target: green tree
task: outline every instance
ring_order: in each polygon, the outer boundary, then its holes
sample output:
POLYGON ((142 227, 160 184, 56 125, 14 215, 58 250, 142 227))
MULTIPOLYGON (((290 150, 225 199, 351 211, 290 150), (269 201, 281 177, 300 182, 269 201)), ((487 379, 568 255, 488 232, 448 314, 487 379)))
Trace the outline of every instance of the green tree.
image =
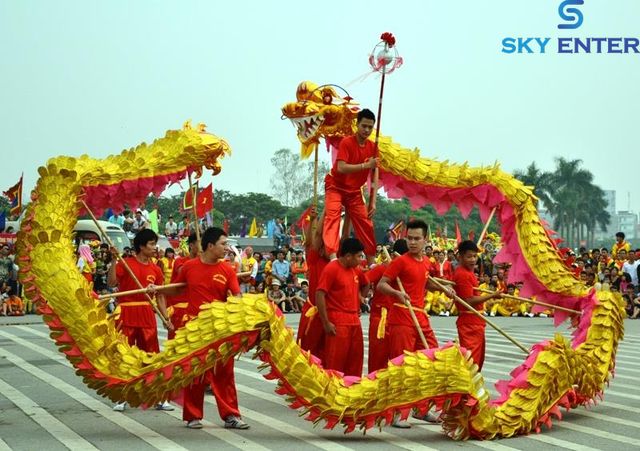
POLYGON ((577 247, 581 241, 586 241, 588 246, 593 246, 596 227, 606 228, 610 220, 609 215, 606 211, 606 203, 603 190, 593 183, 593 174, 582 166, 582 160, 576 159, 570 161, 560 156, 556 161, 556 167, 553 172, 545 173, 539 170, 533 162, 525 171, 516 171, 514 175, 527 185, 535 186, 534 193, 543 201, 545 206, 554 219, 553 227, 564 239, 567 245, 571 247, 577 247))
MULTIPOLYGON (((271 184, 272 192, 277 199, 284 205, 290 207, 296 206, 313 197, 314 175, 314 168, 315 164, 313 160, 301 160, 300 155, 288 149, 283 148, 275 152, 271 160, 274 169, 274 173, 271 178, 271 184)), ((324 191, 324 178, 330 168, 326 162, 320 162, 318 166, 318 192, 320 196, 324 191)))

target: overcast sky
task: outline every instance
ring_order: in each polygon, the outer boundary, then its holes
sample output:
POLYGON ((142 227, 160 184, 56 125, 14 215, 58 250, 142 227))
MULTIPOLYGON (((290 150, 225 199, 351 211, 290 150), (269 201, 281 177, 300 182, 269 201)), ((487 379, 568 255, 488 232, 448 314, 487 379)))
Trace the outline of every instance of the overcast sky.
POLYGON ((377 75, 348 84, 369 71, 367 56, 385 30, 394 33, 405 64, 387 78, 381 131, 408 148, 419 147, 423 156, 478 166, 499 161, 506 172, 525 167, 534 160, 545 170, 553 169, 555 157, 581 158, 601 188, 617 190, 617 210, 627 210, 629 192, 632 211, 640 210, 639 176, 640 54, 556 54, 556 37, 640 37, 640 3, 636 0, 587 0, 581 8, 585 20, 578 30, 559 30, 558 0, 444 1, 436 0, 382 2, 218 1, 63 1, 0 0, 0 125, 3 190, 15 183, 23 171, 27 191, 34 187, 38 168, 53 156, 89 154, 97 159, 163 136, 167 129, 180 128, 186 119, 207 123, 209 131, 227 140, 233 148, 213 186, 236 193, 252 191, 270 193, 271 155, 280 148, 299 149, 293 125, 280 119, 280 106, 295 99, 295 87, 302 80, 343 85, 362 106, 376 109, 379 84, 377 75), (501 42, 504 37, 551 37, 546 54, 504 54, 501 42))

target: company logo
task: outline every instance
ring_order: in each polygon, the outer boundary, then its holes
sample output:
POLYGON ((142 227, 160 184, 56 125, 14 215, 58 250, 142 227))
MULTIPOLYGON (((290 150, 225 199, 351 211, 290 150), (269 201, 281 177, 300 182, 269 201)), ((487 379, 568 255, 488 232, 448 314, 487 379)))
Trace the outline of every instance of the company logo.
MULTIPOLYGON (((509 36, 502 39, 502 53, 511 54, 544 54, 554 52, 558 54, 640 54, 640 39, 636 37, 583 37, 565 36, 553 38, 548 36, 543 37, 539 36, 517 36, 513 37, 509 36)), ((558 24, 557 29, 578 29, 582 24, 584 19, 583 12, 574 6, 584 5, 584 0, 563 0, 558 7, 558 14, 566 23, 558 24)))
POLYGON ((566 23, 562 23, 558 25, 558 29, 576 29, 580 27, 583 21, 583 16, 582 12, 578 9, 574 7, 569 7, 576 5, 583 5, 585 0, 565 0, 559 5, 558 12, 560 16, 566 23))

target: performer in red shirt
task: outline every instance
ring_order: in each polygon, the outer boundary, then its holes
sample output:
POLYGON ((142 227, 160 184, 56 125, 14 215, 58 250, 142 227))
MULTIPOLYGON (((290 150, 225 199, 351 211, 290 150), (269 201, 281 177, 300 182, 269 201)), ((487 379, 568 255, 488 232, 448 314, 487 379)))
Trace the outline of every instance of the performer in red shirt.
POLYGON ((320 353, 324 339, 324 330, 317 314, 315 295, 321 273, 329 262, 326 256, 322 237, 323 217, 318 220, 316 210, 312 209, 310 213, 311 219, 305 230, 305 247, 306 259, 308 266, 308 276, 309 290, 308 299, 303 306, 297 336, 297 340, 301 348, 322 359, 323 357, 320 353))
POLYGON ((358 112, 356 135, 343 138, 340 143, 336 160, 330 172, 325 178, 325 214, 323 232, 323 237, 327 253, 331 258, 335 258, 340 243, 340 220, 343 206, 351 221, 356 237, 363 243, 365 253, 371 263, 375 257, 376 246, 373 225, 371 218, 375 212, 366 210, 361 189, 366 182, 371 169, 375 168, 377 163, 374 143, 368 139, 373 129, 375 122, 375 114, 367 109, 358 112))
POLYGON ((355 238, 347 238, 342 243, 340 249, 340 257, 328 263, 321 275, 316 294, 316 303, 325 334, 323 353, 323 364, 325 368, 340 371, 346 375, 361 377, 362 373, 363 355, 363 340, 362 329, 359 316, 360 306, 360 296, 364 296, 368 288, 368 282, 364 274, 358 267, 362 255, 363 245, 355 238))
MULTIPOLYGON (((123 296, 118 299, 118 305, 121 311, 116 324, 120 331, 126 336, 130 345, 135 346, 146 352, 159 352, 159 345, 157 333, 157 324, 154 312, 149 300, 145 293, 123 296)), ((156 253, 157 234, 150 229, 144 229, 137 233, 134 239, 135 256, 126 260, 126 264, 130 267, 137 280, 145 287, 152 285, 163 285, 164 276, 162 270, 150 260, 156 253)), ((112 287, 118 286, 119 291, 126 291, 138 289, 138 285, 126 269, 122 260, 110 267, 108 275, 108 284, 112 287)), ((167 318, 165 300, 164 295, 158 293, 157 298, 159 311, 167 318)), ((175 410, 168 402, 158 404, 157 408, 163 410, 175 410)), ((127 403, 121 402, 114 406, 115 411, 124 411, 127 403)), ((115 248, 111 252, 118 252, 115 248)))
MULTIPOLYGON (((186 295, 188 302, 186 310, 187 320, 197 316, 201 305, 210 302, 226 302, 228 293, 241 297, 236 271, 224 260, 227 243, 227 236, 221 228, 211 227, 206 230, 201 238, 202 250, 200 256, 189 260, 182 265, 175 283, 187 282, 186 295)), ((211 382, 220 417, 225 421, 225 428, 246 429, 250 427, 240 417, 234 373, 234 360, 230 358, 227 362, 217 365, 189 386, 184 391, 183 420, 187 422, 187 428, 198 429, 202 428, 204 400, 204 392, 207 382, 211 382)))
MULTIPOLYGON (((168 332, 168 339, 173 339, 175 336, 175 331, 182 327, 188 318, 185 314, 188 304, 185 294, 173 296, 165 295, 168 312, 170 312, 170 320, 173 325, 173 329, 168 332)), ((187 243, 189 251, 189 255, 176 258, 173 267, 170 283, 176 283, 177 278, 181 267, 189 260, 197 257, 199 244, 196 233, 192 233, 187 239, 187 243)))
MULTIPOLYGON (((458 247, 458 256, 459 264, 454 273, 455 290, 457 295, 478 311, 483 310, 485 301, 492 299, 499 299, 503 296, 498 292, 479 296, 475 290, 478 286, 478 281, 474 273, 479 249, 473 241, 467 240, 460 243, 458 247)), ((485 353, 485 321, 456 301, 459 316, 456 322, 460 345, 472 352, 473 359, 481 371, 483 365, 485 353)))
MULTIPOLYGON (((415 325, 411 317, 409 310, 405 304, 405 300, 411 303, 421 329, 430 348, 438 347, 438 343, 427 316, 424 311, 425 299, 425 291, 428 285, 430 289, 436 289, 429 280, 429 273, 432 264, 424 253, 428 228, 427 224, 421 220, 415 220, 407 223, 407 234, 408 252, 402 256, 392 261, 377 287, 378 291, 398 300, 392 305, 389 315, 389 342, 388 346, 390 359, 403 354, 404 350, 415 351, 424 348, 415 325), (399 289, 397 279, 401 280, 404 292, 399 289)), ((400 415, 396 415, 393 420, 392 426, 400 428, 411 428, 410 422, 401 420, 400 415)), ((430 411, 426 416, 419 418, 431 422, 439 421, 430 411)), ((447 294, 453 297, 453 292, 452 288, 446 288, 447 294)))
MULTIPOLYGON (((368 373, 387 367, 387 363, 389 359, 388 344, 388 338, 385 324, 383 324, 384 334, 381 339, 378 336, 378 331, 382 318, 386 324, 387 315, 394 303, 394 299, 375 290, 371 303, 371 309, 369 319, 369 326, 368 373)), ((385 262, 374 267, 366 274, 369 281, 375 287, 383 276, 387 269, 390 262, 385 262)), ((408 251, 406 239, 398 239, 393 243, 392 260, 404 254, 408 251)))

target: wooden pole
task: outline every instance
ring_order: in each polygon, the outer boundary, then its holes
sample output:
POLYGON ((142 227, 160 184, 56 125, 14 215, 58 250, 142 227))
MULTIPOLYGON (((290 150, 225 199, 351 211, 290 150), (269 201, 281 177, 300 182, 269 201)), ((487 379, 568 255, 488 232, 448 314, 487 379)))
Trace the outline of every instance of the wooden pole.
MULTIPOLYGON (((375 146, 375 158, 379 158, 379 140, 381 124, 381 119, 383 99, 385 79, 386 75, 386 63, 382 69, 382 76, 381 80, 379 100, 376 129, 375 146)), ((372 179, 369 202, 368 211, 370 212, 376 208, 376 194, 378 189, 379 175, 379 170, 377 166, 372 171, 372 179)), ((385 51, 389 46, 385 43, 385 51)))
MULTIPOLYGON (((461 304, 474 314, 479 317, 519 348, 526 354, 529 354, 529 350, 523 345, 490 320, 484 316, 456 294, 454 294, 454 298, 457 302, 461 304)), ((433 278, 429 278, 440 290, 444 292, 445 287, 433 278)))
POLYGON ((197 213, 197 187, 194 191, 193 189, 191 175, 188 171, 189 189, 192 195, 192 209, 193 215, 195 219, 195 231, 198 244, 198 249, 200 245, 200 230, 197 213))
MULTIPOLYGON (((577 310, 572 309, 551 304, 540 301, 522 297, 508 294, 502 294, 502 296, 508 298, 528 303, 544 306, 553 309, 564 311, 570 313, 578 314, 582 314, 582 312, 577 310)), ((494 293, 493 291, 486 289, 476 288, 476 290, 487 293, 494 293)))
MULTIPOLYGON (((168 328, 170 327, 170 323, 164 316, 147 292, 146 289, 141 283, 125 260, 117 252, 116 257, 122 264, 132 279, 140 289, 145 292, 145 296, 156 314, 160 317, 164 325, 168 328)), ((83 199, 81 201, 85 209, 91 217, 95 224, 111 248, 115 248, 115 245, 102 227, 97 219, 83 199)))
MULTIPOLYGON (((581 314, 582 312, 576 310, 547 303, 540 301, 522 297, 501 293, 502 296, 510 298, 524 302, 535 304, 547 307, 554 309, 565 311, 569 313, 581 314)), ((431 279, 440 283, 444 285, 455 285, 455 283, 449 280, 431 277, 431 279)), ((493 293, 495 292, 487 289, 475 288, 475 290, 487 293, 493 293)))
MULTIPOLYGON (((415 326, 421 341, 425 349, 429 348, 427 341, 417 319, 415 312, 412 305, 410 301, 405 299, 404 303, 408 309, 413 322, 415 326)), ((395 279, 400 290, 404 294, 406 294, 402 283, 399 277, 395 279)))
MULTIPOLYGON (((101 295, 97 298, 100 300, 107 300, 112 298, 116 298, 131 295, 145 293, 147 289, 143 288, 144 289, 139 289, 123 291, 109 294, 101 295)), ((156 287, 156 291, 161 292, 168 289, 184 287, 188 284, 184 283, 174 283, 172 284, 162 285, 156 287)))
POLYGON ((494 207, 491 212, 489 217, 486 222, 477 242, 477 246, 480 246, 482 242, 494 215, 496 211, 497 207, 494 207))

